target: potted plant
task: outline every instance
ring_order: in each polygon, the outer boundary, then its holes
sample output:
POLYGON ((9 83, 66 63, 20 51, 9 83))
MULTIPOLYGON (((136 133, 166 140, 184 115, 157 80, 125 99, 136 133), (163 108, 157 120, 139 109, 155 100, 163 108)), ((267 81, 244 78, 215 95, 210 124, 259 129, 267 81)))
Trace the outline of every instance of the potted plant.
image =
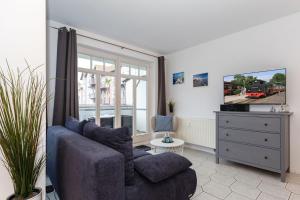
POLYGON ((7 198, 7 200, 38 200, 42 199, 42 189, 35 187, 38 178, 45 163, 45 154, 40 151, 39 147, 39 142, 41 138, 41 129, 43 125, 43 117, 46 106, 46 85, 42 77, 37 68, 32 69, 28 66, 24 71, 10 69, 8 65, 7 70, 0 67, 0 148, 2 155, 2 160, 12 180, 14 189, 14 194, 7 198))
POLYGON ((174 113, 175 102, 173 101, 169 101, 168 103, 169 111, 171 115, 174 113))

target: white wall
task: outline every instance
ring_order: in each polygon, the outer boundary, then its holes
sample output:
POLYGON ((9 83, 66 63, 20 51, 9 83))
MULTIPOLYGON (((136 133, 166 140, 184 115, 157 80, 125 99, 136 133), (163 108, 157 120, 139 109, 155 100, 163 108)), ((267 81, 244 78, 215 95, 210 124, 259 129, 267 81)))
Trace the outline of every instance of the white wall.
MULTIPOLYGON (((119 55, 121 55, 146 61, 151 63, 150 70, 150 103, 151 107, 150 110, 150 116, 154 115, 156 111, 157 83, 156 76, 157 78, 157 58, 145 55, 110 45, 93 40, 78 36, 77 39, 78 44, 83 46, 90 47, 104 51, 119 55)), ((56 68, 57 38, 58 34, 56 29, 51 28, 50 26, 57 27, 61 27, 65 26, 70 28, 70 26, 53 21, 48 21, 47 36, 47 67, 48 65, 47 77, 48 79, 55 78, 56 74, 56 68)), ((72 28, 76 29, 77 33, 94 38, 110 42, 134 49, 156 55, 158 55, 154 52, 150 52, 132 45, 113 40, 109 38, 96 34, 74 27, 71 27, 72 28)), ((50 125, 52 124, 53 108, 53 101, 48 102, 48 124, 50 125)), ((53 80, 48 83, 48 90, 54 97, 55 91, 55 81, 53 80)))
MULTIPOLYGON (((166 78, 167 80, 167 99, 173 99, 176 103, 175 111, 178 116, 185 118, 198 117, 206 117, 210 118, 214 117, 213 111, 219 110, 219 105, 223 103, 223 75, 228 75, 246 72, 250 72, 283 67, 287 67, 287 103, 294 114, 291 118, 291 172, 300 173, 300 159, 299 155, 300 147, 300 137, 299 133, 300 127, 300 94, 299 90, 300 62, 300 12, 292 15, 236 33, 231 35, 171 54, 166 56, 167 68, 166 78), (192 74, 209 72, 209 85, 205 87, 192 88, 192 74), (185 83, 181 85, 172 85, 172 73, 181 71, 185 71, 185 83)), ((266 106, 252 106, 250 110, 269 110, 270 108, 266 106)))
MULTIPOLYGON (((26 67, 25 59, 34 66, 46 64, 46 41, 45 0, 29 0, 25 1, 13 0, 1 2, 0 11, 0 24, 1 28, 0 35, 0 67, 6 67, 6 60, 7 58, 11 67, 17 67, 21 68, 26 67)), ((9 176, 1 162, 0 167, 0 199, 4 199, 13 193, 13 187, 9 176)), ((43 172, 38 182, 38 186, 44 187, 45 183, 45 175, 43 172)), ((43 148, 45 145, 45 140, 43 140, 43 148)))

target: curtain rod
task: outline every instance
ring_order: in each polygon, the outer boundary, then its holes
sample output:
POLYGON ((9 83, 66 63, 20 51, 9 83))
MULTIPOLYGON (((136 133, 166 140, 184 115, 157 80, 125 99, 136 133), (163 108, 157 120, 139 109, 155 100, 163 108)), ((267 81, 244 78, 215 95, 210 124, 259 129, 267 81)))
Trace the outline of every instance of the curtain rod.
MULTIPOLYGON (((88 36, 82 34, 76 33, 76 35, 87 38, 93 40, 107 44, 117 47, 122 48, 120 49, 125 49, 135 52, 149 56, 157 58, 159 57, 148 53, 146 53, 141 51, 126 47, 110 42, 109 42, 95 38, 88 36)), ((48 26, 51 28, 59 30, 60 28, 52 26, 48 26)))

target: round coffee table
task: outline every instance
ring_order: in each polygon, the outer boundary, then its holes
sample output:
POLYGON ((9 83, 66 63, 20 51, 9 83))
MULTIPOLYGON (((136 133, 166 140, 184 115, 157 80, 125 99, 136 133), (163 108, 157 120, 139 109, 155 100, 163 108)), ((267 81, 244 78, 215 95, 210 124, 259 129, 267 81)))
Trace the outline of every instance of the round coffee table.
POLYGON ((179 153, 183 154, 184 146, 184 141, 180 139, 176 138, 173 138, 174 143, 164 143, 162 142, 163 138, 159 138, 151 140, 150 144, 153 146, 154 146, 154 151, 156 154, 157 148, 161 148, 165 149, 170 152, 178 152, 179 149, 179 153))

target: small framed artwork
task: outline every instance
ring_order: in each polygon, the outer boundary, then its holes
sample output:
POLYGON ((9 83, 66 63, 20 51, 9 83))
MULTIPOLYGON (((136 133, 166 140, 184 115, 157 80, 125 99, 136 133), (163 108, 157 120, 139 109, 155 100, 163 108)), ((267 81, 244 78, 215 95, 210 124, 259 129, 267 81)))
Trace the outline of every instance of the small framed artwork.
POLYGON ((181 84, 184 83, 184 72, 179 72, 177 73, 173 73, 173 85, 177 84, 181 84))
POLYGON ((197 74, 193 75, 193 87, 197 87, 208 86, 208 73, 203 73, 201 74, 197 74))

